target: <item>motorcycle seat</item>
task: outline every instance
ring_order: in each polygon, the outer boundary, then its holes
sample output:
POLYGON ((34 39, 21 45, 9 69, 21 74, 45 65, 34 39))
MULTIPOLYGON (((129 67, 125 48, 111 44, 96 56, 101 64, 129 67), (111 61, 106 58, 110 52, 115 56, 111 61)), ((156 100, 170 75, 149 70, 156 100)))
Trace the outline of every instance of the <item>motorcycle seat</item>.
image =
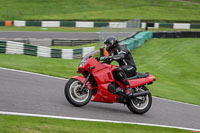
POLYGON ((133 77, 128 77, 129 80, 134 79, 144 78, 148 77, 150 73, 148 72, 145 73, 137 72, 136 75, 132 76, 133 77))

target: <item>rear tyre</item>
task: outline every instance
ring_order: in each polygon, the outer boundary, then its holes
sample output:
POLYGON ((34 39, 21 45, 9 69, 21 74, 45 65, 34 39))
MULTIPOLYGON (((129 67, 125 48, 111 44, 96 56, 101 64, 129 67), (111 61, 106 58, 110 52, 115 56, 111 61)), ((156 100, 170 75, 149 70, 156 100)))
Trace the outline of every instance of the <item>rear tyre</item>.
MULTIPOLYGON (((128 101, 127 106, 130 111, 137 114, 143 114, 147 112, 150 108, 152 104, 152 98, 151 94, 149 94, 145 96, 135 97, 137 98, 132 98, 128 101)), ((146 91, 148 90, 145 86, 142 86, 134 88, 136 89, 136 92, 146 91)))
POLYGON ((83 86, 82 82, 76 79, 71 78, 66 84, 65 89, 65 94, 66 98, 69 102, 70 103, 75 106, 79 106, 78 107, 86 105, 90 100, 92 96, 92 90, 91 90, 87 88, 88 87, 84 88, 84 92, 82 89, 81 91, 82 84, 83 86))

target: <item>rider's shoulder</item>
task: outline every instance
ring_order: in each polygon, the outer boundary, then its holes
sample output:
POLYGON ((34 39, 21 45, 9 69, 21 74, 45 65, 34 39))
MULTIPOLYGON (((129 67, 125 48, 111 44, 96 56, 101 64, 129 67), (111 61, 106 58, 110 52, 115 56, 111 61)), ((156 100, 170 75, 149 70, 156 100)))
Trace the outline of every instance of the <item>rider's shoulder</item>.
POLYGON ((128 51, 127 47, 126 49, 126 44, 120 43, 119 43, 117 47, 118 50, 121 51, 128 51))

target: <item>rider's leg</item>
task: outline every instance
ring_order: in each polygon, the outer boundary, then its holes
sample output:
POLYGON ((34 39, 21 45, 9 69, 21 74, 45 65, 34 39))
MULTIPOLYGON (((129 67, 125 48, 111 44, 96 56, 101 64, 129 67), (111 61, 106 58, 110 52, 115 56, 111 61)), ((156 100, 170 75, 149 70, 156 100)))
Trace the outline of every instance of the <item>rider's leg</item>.
POLYGON ((124 92, 128 95, 131 95, 132 93, 132 91, 130 90, 132 90, 127 78, 126 73, 120 68, 116 68, 118 69, 115 69, 114 73, 113 71, 115 79, 119 81, 121 81, 122 85, 125 87, 125 91, 127 92, 124 92))
POLYGON ((129 83, 127 78, 123 80, 120 82, 124 85, 125 89, 125 94, 129 97, 131 97, 133 95, 133 91, 129 83))
POLYGON ((125 87, 126 89, 126 94, 130 96, 131 96, 131 95, 133 91, 128 81, 127 77, 130 77, 136 75, 136 68, 133 66, 128 65, 124 65, 120 67, 125 73, 126 75, 126 79, 121 82, 125 85, 123 86, 127 86, 125 87))

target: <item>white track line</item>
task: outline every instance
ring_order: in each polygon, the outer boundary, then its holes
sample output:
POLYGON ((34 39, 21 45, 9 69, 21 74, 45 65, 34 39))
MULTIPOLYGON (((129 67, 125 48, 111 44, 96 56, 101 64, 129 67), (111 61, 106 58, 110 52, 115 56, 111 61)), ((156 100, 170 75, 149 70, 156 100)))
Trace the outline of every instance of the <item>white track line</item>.
POLYGON ((185 130, 196 131, 200 132, 200 129, 187 128, 174 126, 162 125, 155 124, 141 123, 132 122, 116 121, 109 120, 95 119, 84 118, 70 117, 58 116, 48 115, 34 114, 24 113, 10 112, 6 112, 0 111, 0 114, 4 115, 8 115, 23 116, 39 117, 50 118, 62 119, 73 120, 89 121, 96 122, 101 122, 116 123, 131 124, 139 125, 150 126, 160 127, 171 128, 180 129, 185 130))
MULTIPOLYGON (((55 116, 49 115, 33 114, 24 113, 10 112, 6 112, 0 111, 0 114, 6 115, 10 115, 27 116, 41 117, 52 118, 65 119, 74 120, 80 120, 87 121, 104 122, 118 123, 133 124, 139 125, 152 126, 160 127, 173 128, 186 130, 195 131, 200 131, 200 129, 196 129, 180 127, 164 125, 155 124, 141 123, 131 122, 117 121, 105 120, 97 119, 81 118, 71 117, 55 116)), ((25 71, 12 69, 4 68, 0 67, 0 70, 5 70, 17 72, 23 73, 30 74, 52 78, 64 80, 68 80, 69 79, 60 78, 52 76, 41 74, 31 72, 27 72, 25 71)), ((179 104, 184 104, 197 107, 200 107, 200 106, 191 104, 183 103, 184 102, 179 102, 175 101, 162 98, 154 97, 155 98, 168 101, 172 102, 181 103, 179 104)))
POLYGON ((51 78, 53 78, 63 80, 68 80, 68 79, 56 77, 43 74, 33 73, 35 72, 30 72, 19 70, 12 69, 6 68, 4 68, 0 67, 0 70, 4 70, 17 72, 29 74, 40 76, 51 78))

